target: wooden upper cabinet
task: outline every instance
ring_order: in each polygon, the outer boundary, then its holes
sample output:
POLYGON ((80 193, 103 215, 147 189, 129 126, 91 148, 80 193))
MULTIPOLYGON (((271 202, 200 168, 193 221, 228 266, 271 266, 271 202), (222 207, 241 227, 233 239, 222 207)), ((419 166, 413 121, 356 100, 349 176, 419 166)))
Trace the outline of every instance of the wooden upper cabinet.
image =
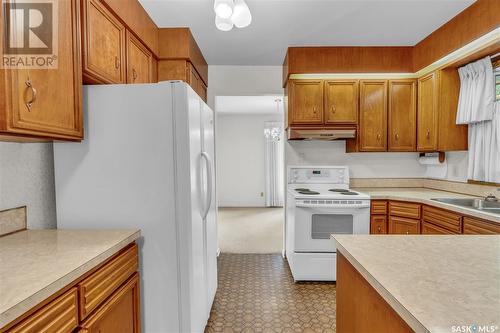
POLYGON ((360 105, 359 144, 359 151, 387 151, 387 80, 360 80, 360 105))
POLYGON ((126 83, 126 64, 125 60, 126 28, 99 0, 81 0, 84 1, 82 20, 83 36, 83 73, 85 83, 126 83))
POLYGON ((154 82, 153 75, 153 55, 139 40, 128 31, 127 32, 127 83, 149 83, 154 82))
POLYGON ((289 91, 289 124, 294 125, 323 124, 323 93, 324 85, 322 80, 293 80, 289 82, 290 86, 289 91))
POLYGON ((337 81, 327 80, 325 83, 325 124, 357 124, 358 116, 358 80, 342 81, 337 81))
POLYGON ((435 72, 418 79, 418 97, 417 128, 417 151, 434 151, 438 149, 437 141, 438 135, 438 94, 438 80, 437 73, 435 72))
POLYGON ((389 80, 389 97, 388 142, 388 151, 416 151, 416 80, 389 80))
MULTIPOLYGON (((6 69, 0 70, 0 133, 0 137, 4 140, 19 140, 19 137, 24 137, 26 141, 41 139, 58 139, 79 140, 83 138, 82 102, 81 98, 82 82, 80 56, 80 29, 79 25, 80 7, 80 1, 76 0, 58 1, 56 17, 54 19, 58 24, 57 57, 57 65, 52 68, 6 69)), ((2 20, 0 27, 0 53, 2 52, 4 31, 4 16, 3 5, 0 14, 2 20)), ((11 2, 11 6, 16 7, 16 2, 11 2)))

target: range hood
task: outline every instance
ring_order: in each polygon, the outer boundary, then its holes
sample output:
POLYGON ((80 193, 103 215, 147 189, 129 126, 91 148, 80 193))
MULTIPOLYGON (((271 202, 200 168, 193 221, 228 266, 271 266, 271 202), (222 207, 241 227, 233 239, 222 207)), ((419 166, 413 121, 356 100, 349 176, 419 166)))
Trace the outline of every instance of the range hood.
POLYGON ((356 127, 323 128, 297 128, 289 127, 288 130, 288 140, 314 140, 331 141, 341 139, 352 139, 356 137, 356 127))

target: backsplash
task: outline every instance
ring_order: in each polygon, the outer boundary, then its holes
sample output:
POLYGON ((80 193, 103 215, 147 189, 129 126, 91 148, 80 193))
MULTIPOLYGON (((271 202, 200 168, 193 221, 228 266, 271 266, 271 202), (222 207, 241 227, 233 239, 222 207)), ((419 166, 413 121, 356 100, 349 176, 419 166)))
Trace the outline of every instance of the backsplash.
POLYGON ((27 227, 30 229, 56 228, 56 219, 54 177, 53 154, 51 143, 16 143, 0 142, 0 210, 5 210, 18 207, 27 206, 27 227))
POLYGON ((23 230, 27 228, 26 217, 27 219, 26 208, 24 205, 24 207, 14 208, 8 210, 0 211, 0 236, 12 233, 18 231, 23 230))

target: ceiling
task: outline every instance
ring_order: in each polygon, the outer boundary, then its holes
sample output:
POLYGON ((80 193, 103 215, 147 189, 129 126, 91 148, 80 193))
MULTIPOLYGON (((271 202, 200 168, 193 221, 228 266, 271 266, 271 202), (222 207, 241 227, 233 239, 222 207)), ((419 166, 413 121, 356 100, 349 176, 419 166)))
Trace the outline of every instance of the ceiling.
POLYGON ((216 29, 214 22, 213 0, 139 0, 159 27, 190 27, 209 65, 282 65, 287 46, 377 46, 414 45, 475 1, 473 0, 331 0, 246 0, 253 17, 252 25, 243 29, 234 28, 231 32, 223 32, 216 29))
POLYGON ((283 114, 283 106, 282 102, 283 96, 265 95, 267 96, 215 96, 215 108, 217 113, 224 114, 264 114, 268 115, 273 114, 283 114))

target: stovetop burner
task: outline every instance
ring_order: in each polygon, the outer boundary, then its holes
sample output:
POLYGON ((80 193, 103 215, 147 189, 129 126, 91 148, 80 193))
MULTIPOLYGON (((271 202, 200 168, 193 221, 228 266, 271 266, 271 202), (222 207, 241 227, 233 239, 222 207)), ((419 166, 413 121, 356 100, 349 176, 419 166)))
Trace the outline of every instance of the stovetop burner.
POLYGON ((342 192, 339 194, 344 195, 358 195, 358 193, 349 191, 345 192, 342 192))
POLYGON ((300 190, 299 189, 295 190, 300 194, 307 195, 319 195, 320 193, 315 191, 307 190, 308 189, 304 190, 300 190))
POLYGON ((310 189, 308 188, 299 188, 295 189, 295 191, 299 192, 304 191, 310 191, 310 189))
POLYGON ((337 189, 333 188, 335 189, 330 189, 327 191, 341 193, 349 192, 349 190, 345 189, 337 189))

